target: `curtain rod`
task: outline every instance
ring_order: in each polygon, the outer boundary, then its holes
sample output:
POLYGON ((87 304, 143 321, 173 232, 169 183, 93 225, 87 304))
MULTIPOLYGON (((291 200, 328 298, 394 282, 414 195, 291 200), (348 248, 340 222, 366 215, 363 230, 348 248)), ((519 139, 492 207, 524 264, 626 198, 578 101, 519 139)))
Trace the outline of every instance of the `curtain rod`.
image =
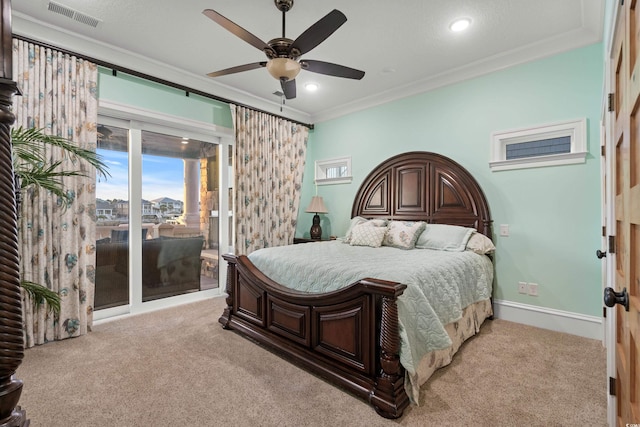
POLYGON ((187 87, 174 82, 169 81, 140 72, 121 66, 62 48, 20 35, 14 33, 13 37, 26 42, 35 44, 58 51, 62 53, 78 57, 95 63, 101 66, 160 84, 184 91, 187 97, 191 93, 221 102, 229 104, 235 104, 239 106, 252 109, 259 112, 269 114, 275 117, 290 121, 294 123, 308 127, 311 131, 315 125, 302 122, 278 115, 244 104, 240 103, 208 93, 200 90, 187 87))

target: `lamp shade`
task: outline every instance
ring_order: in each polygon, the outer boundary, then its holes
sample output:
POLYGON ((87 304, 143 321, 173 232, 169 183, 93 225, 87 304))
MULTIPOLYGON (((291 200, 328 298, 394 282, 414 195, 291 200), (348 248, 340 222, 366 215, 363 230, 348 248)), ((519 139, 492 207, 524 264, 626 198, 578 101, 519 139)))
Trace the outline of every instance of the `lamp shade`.
POLYGON ((292 60, 288 58, 273 58, 267 62, 266 67, 269 73, 275 78, 279 80, 283 79, 286 81, 293 80, 297 76, 301 69, 301 65, 296 61, 292 60))
POLYGON ((324 214, 328 213, 328 211, 324 204, 322 197, 318 196, 313 196, 311 202, 308 207, 307 207, 305 212, 310 213, 324 213, 324 214))

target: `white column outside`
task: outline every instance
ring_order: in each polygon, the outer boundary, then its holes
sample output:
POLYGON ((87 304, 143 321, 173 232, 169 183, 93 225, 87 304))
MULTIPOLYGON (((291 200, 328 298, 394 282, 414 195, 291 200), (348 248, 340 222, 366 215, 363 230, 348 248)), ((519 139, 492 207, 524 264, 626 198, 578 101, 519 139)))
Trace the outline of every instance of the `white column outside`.
POLYGON ((200 227, 199 199, 199 187, 200 165, 199 159, 184 159, 184 211, 182 217, 183 223, 188 227, 200 227))

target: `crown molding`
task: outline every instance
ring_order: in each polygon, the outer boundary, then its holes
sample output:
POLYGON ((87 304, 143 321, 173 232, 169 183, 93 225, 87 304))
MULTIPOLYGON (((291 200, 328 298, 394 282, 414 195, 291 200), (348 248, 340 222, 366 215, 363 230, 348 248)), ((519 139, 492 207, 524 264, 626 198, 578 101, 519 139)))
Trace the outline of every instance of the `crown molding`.
POLYGON ((590 0, 582 0, 582 25, 579 29, 546 39, 509 51, 485 58, 422 80, 369 96, 311 116, 311 122, 318 123, 419 94, 505 69, 515 66, 597 43, 602 41, 604 29, 604 5, 590 0))

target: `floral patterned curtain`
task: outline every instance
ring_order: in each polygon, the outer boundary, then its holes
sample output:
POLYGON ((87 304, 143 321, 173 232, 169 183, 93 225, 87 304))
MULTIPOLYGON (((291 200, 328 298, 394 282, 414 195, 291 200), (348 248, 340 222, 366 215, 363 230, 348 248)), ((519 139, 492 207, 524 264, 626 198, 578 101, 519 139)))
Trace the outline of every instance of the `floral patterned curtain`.
MULTIPOLYGON (((29 190, 22 194, 22 203, 18 221, 19 244, 21 261, 21 279, 45 285, 61 296, 61 313, 56 317, 44 305, 39 308, 25 295, 23 303, 23 315, 25 326, 25 345, 29 347, 47 342, 86 334, 92 325, 95 273, 95 169, 87 165, 80 165, 67 158, 56 148, 47 153, 52 162, 64 158, 63 170, 74 170, 84 167, 87 177, 63 177, 63 183, 75 200, 66 210, 49 192, 29 190)), ((30 43, 13 39, 13 74, 23 95, 14 97, 15 126, 44 129, 46 133, 63 137, 89 149, 96 148, 97 108, 97 66, 85 60, 30 43)))
POLYGON ((237 255, 246 255, 257 249, 274 246, 292 244, 296 226, 309 128, 280 118, 243 107, 231 105, 235 131, 235 208, 236 234, 235 249, 237 255))

